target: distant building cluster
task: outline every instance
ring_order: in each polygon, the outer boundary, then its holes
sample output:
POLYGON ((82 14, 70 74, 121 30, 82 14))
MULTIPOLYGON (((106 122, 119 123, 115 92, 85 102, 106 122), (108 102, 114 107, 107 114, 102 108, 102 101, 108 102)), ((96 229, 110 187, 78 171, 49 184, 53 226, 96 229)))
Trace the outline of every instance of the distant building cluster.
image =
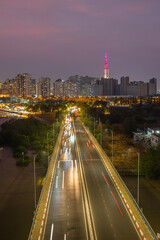
POLYGON ((6 79, 5 82, 0 84, 0 94, 7 94, 10 96, 16 96, 27 97, 31 96, 36 97, 42 97, 46 98, 50 96, 61 97, 61 98, 66 97, 74 98, 75 97, 83 97, 106 96, 153 96, 157 94, 157 79, 153 78, 149 80, 149 82, 136 81, 132 82, 129 81, 129 77, 121 77, 119 85, 117 79, 109 78, 100 78, 85 76, 78 76, 80 75, 70 76, 67 80, 57 79, 51 87, 51 79, 48 77, 41 77, 37 83, 35 79, 32 79, 31 75, 27 73, 22 74, 18 74, 15 78, 11 79, 6 79))
POLYGON ((157 79, 153 78, 149 80, 149 82, 136 81, 132 82, 129 81, 129 77, 121 77, 119 84, 117 79, 111 78, 109 76, 109 71, 108 64, 107 53, 105 53, 104 70, 104 77, 102 78, 74 75, 76 76, 71 76, 65 81, 61 79, 57 79, 53 84, 53 87, 51 87, 50 78, 46 77, 41 77, 37 84, 35 79, 32 79, 31 75, 27 73, 22 74, 18 74, 15 78, 11 79, 6 79, 4 83, 0 83, 0 94, 7 94, 10 96, 20 96, 24 97, 31 96, 43 97, 45 98, 51 95, 57 97, 62 97, 60 98, 68 97, 72 98, 76 97, 83 97, 106 96, 153 96, 157 94, 157 79))
POLYGON ((35 79, 32 79, 31 75, 27 73, 22 73, 24 74, 18 74, 15 78, 11 79, 6 79, 5 82, 0 84, 0 94, 7 94, 10 96, 14 96, 27 97, 32 96, 45 97, 49 97, 50 95, 50 78, 46 77, 45 79, 44 77, 39 79, 38 83, 37 84, 35 79))
POLYGON ((149 82, 136 81, 132 82, 129 81, 129 77, 122 77, 120 80, 120 84, 118 84, 118 80, 117 79, 109 78, 101 78, 89 77, 87 76, 85 77, 77 75, 76 76, 72 76, 68 78, 69 79, 65 81, 61 79, 56 80, 54 83, 54 95, 57 97, 79 97, 106 96, 153 96, 157 94, 157 79, 153 78, 149 80, 149 82))
POLYGON ((65 81, 61 79, 59 79, 54 82, 54 88, 53 86, 55 98, 56 97, 71 97, 69 98, 78 97, 85 97, 100 96, 102 92, 102 89, 101 80, 98 79, 93 77, 89 77, 87 76, 85 77, 77 75, 76 76, 72 76, 68 78, 69 79, 65 81))

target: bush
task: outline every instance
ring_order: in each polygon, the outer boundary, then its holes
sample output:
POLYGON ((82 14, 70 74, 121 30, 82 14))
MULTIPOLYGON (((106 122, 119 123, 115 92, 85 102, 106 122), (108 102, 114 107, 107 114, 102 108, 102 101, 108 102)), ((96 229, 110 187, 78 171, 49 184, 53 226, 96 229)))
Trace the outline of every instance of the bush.
POLYGON ((23 146, 19 146, 15 148, 14 147, 13 156, 13 157, 18 158, 22 157, 22 153, 25 152, 26 152, 26 148, 23 146))
POLYGON ((29 165, 30 161, 30 156, 26 155, 24 156, 24 160, 22 156, 22 158, 18 158, 16 161, 16 165, 19 166, 24 167, 29 165))

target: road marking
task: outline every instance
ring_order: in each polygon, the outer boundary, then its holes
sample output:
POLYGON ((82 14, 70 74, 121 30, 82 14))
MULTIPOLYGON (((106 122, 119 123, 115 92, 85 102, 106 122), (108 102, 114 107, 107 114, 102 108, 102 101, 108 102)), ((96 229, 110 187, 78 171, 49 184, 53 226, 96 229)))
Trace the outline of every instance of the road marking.
POLYGON ((63 170, 63 174, 62 185, 62 189, 64 189, 64 172, 63 170))
POLYGON ((76 170, 77 172, 77 160, 75 160, 75 164, 76 170))
POLYGON ((84 155, 85 159, 87 165, 88 163, 88 162, 86 158, 85 153, 84 152, 84 155))
POLYGON ((58 176, 56 176, 56 189, 58 186, 58 176))
POLYGON ((66 240, 66 234, 64 234, 64 240, 66 240))
POLYGON ((73 160, 71 160, 71 169, 73 173, 73 160))
POLYGON ((117 201, 112 191, 111 192, 113 197, 116 203, 121 214, 123 217, 123 214, 117 201))
POLYGON ((90 157, 92 161, 93 159, 91 155, 89 151, 88 153, 90 157))
POLYGON ((107 184, 107 185, 109 189, 109 184, 105 177, 103 171, 102 174, 105 181, 107 184))
POLYGON ((60 162, 59 160, 58 163, 58 167, 59 169, 60 162))
POLYGON ((52 224, 51 229, 50 240, 54 239, 53 238, 53 234, 54 224, 52 224))

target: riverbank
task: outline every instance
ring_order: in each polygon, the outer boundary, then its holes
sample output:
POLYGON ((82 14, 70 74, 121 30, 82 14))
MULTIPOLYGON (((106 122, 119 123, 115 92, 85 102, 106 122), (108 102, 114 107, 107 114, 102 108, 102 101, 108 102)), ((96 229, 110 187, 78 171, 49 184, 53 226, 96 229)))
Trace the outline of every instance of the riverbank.
MULTIPOLYGON (((0 183, 1 181, 0 188, 0 225, 1 239, 6 240, 14 239, 19 240, 27 239, 28 237, 32 222, 34 209, 34 196, 33 173, 33 162, 30 163, 28 167, 17 167, 15 159, 12 156, 12 152, 11 148, 7 147, 3 147, 2 156, 2 160, 0 160, 0 183)), ((36 163, 36 172, 37 194, 37 198, 38 200, 41 190, 42 186, 41 185, 41 181, 45 175, 45 170, 40 165, 36 163)))
MULTIPOLYGON (((140 178, 139 191, 139 205, 148 221, 155 233, 160 233, 160 179, 158 180, 148 180, 141 176, 140 178)), ((122 176, 122 178, 133 196, 136 200, 137 196, 137 176, 122 176)))

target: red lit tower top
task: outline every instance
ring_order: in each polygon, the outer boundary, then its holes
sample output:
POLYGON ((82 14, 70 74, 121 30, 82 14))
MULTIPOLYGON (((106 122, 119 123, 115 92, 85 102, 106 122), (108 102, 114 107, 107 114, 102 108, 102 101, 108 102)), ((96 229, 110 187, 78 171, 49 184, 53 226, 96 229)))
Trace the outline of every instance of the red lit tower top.
POLYGON ((104 70, 104 78, 109 78, 109 70, 108 65, 107 52, 105 53, 105 57, 104 70))

